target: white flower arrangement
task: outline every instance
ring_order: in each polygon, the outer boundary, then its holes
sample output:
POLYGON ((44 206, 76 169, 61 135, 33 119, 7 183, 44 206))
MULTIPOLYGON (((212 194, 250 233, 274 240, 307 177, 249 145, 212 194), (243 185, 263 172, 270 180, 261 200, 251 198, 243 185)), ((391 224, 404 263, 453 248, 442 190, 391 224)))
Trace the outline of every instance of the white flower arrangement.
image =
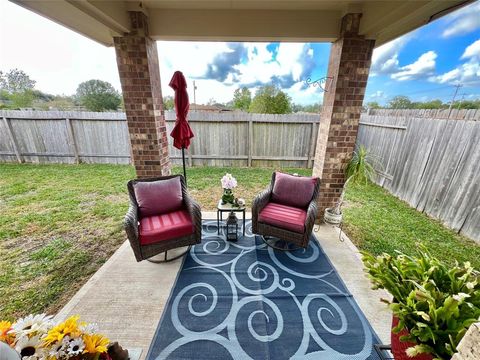
POLYGON ((236 187, 237 187, 237 181, 231 174, 227 173, 222 177, 221 182, 223 190, 224 189, 228 189, 230 190, 236 187))

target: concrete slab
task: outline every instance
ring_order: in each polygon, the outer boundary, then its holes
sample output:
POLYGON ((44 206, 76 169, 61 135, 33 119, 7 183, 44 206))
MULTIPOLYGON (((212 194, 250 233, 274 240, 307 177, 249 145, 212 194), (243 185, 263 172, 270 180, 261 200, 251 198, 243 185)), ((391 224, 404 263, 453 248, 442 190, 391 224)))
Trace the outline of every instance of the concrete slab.
MULTIPOLYGON (((104 264, 55 317, 60 320, 72 315, 80 315, 84 321, 97 323, 104 334, 114 341, 118 341, 123 347, 143 350, 139 359, 144 359, 181 265, 183 261, 179 260, 168 263, 156 264, 145 261, 137 263, 127 241, 125 242, 105 264, 104 264)), ((362 264, 357 248, 346 238, 340 243, 337 229, 322 224, 314 234, 329 257, 375 330, 384 343, 389 343, 391 315, 385 305, 379 302, 381 297, 389 298, 385 292, 371 290, 369 281, 363 272, 362 264)), ((202 212, 203 219, 216 219, 216 212, 202 212)), ((251 214, 247 214, 247 218, 251 218, 251 214)))

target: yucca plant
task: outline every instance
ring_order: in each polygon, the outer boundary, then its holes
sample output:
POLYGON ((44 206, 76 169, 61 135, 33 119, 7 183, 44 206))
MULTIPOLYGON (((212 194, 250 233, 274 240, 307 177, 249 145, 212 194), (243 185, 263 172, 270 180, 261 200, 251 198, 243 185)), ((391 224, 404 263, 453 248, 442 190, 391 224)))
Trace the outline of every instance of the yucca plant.
POLYGON ((400 337, 400 341, 407 341, 417 344, 406 351, 409 356, 415 356, 422 353, 430 353, 435 359, 448 360, 456 351, 457 346, 471 324, 480 320, 480 274, 467 262, 462 265, 457 264, 453 267, 449 267, 437 259, 431 256, 425 247, 421 246, 419 256, 415 257, 408 256, 400 253, 396 256, 385 254, 375 257, 368 253, 362 251, 364 264, 375 289, 381 288, 386 290, 393 296, 394 300, 388 304, 393 313, 399 320, 398 326, 392 330, 395 334, 406 328, 410 335, 400 337))
POLYGON ((344 202, 344 197, 349 183, 367 183, 373 180, 375 173, 373 162, 373 158, 365 147, 366 146, 360 145, 356 151, 355 150, 351 159, 347 165, 345 173, 347 179, 344 184, 340 197, 333 209, 333 213, 337 215, 341 215, 341 208, 344 202))

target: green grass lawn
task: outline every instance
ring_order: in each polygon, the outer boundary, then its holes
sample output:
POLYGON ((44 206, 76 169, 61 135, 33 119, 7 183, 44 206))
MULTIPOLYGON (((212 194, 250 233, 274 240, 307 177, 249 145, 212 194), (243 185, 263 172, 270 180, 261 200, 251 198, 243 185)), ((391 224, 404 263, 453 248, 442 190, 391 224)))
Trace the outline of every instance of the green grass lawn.
MULTIPOLYGON (((30 313, 44 312, 55 313, 111 255, 126 238, 122 229, 122 220, 128 206, 126 182, 135 176, 132 166, 104 165, 60 165, 0 164, 0 300, 0 318, 12 319, 30 313)), ((352 186, 345 209, 345 228, 348 234, 359 247, 377 253, 384 251, 392 253, 396 249, 409 253, 415 253, 417 241, 428 244, 435 255, 448 262, 469 260, 480 269, 480 247, 444 227, 439 223, 416 211, 375 185, 369 185, 365 187, 352 186)), ((249 207, 254 196, 268 185, 273 169, 196 167, 188 169, 189 190, 201 205, 203 210, 214 210, 221 195, 220 179, 227 171, 237 178, 239 185, 235 192, 236 196, 245 198, 249 207)), ((283 169, 287 171, 307 175, 312 171, 305 169, 283 169)), ((175 167, 174 172, 178 173, 180 169, 175 167)))
MULTIPOLYGON (((106 165, 62 165, 0 164, 0 300, 0 318, 12 319, 30 313, 42 312, 55 313, 113 253, 126 238, 122 228, 123 217, 128 207, 128 199, 125 182, 134 177, 134 169, 130 166, 106 165)), ((235 194, 246 199, 249 207, 252 198, 269 184, 272 169, 199 168, 188 169, 189 192, 201 203, 203 210, 214 210, 222 192, 220 181, 225 172, 232 172, 239 182, 235 194)), ((286 169, 303 174, 310 174, 308 169, 286 169)), ((175 167, 174 172, 178 173, 180 169, 175 167)))
POLYGON ((396 249, 412 256, 417 253, 418 244, 424 243, 433 255, 449 264, 454 264, 456 260, 460 262, 470 261, 475 268, 480 270, 480 246, 471 240, 458 234, 442 225, 439 221, 435 220, 411 207, 406 203, 393 196, 384 189, 374 184, 366 185, 352 185, 347 192, 347 203, 344 209, 345 216, 344 223, 344 229, 352 241, 361 249, 376 254, 384 252, 394 254, 396 249))

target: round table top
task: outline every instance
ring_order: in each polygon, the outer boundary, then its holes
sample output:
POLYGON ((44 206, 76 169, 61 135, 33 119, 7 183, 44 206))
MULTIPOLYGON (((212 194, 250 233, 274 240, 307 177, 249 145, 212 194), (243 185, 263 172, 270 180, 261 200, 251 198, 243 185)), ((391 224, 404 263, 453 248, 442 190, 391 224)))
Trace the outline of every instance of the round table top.
POLYGON ((245 206, 242 206, 236 207, 229 203, 225 204, 222 204, 222 200, 219 200, 217 207, 218 210, 233 211, 241 211, 245 210, 245 206))

